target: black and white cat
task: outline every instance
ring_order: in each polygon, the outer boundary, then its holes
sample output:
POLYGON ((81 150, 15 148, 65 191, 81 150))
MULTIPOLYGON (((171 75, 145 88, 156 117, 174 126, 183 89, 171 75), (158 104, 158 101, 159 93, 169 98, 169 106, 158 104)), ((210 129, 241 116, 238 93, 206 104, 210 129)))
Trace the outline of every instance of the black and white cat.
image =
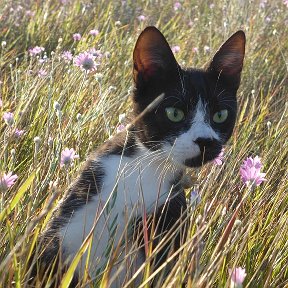
MULTIPOLYGON (((118 257, 112 269, 109 277, 112 287, 120 287, 126 281, 125 276, 132 274, 145 262, 145 254, 142 249, 132 249, 137 243, 143 246, 143 241, 135 239, 135 226, 130 224, 136 220, 140 223, 144 213, 155 216, 154 221, 157 227, 148 237, 158 243, 162 237, 173 230, 186 210, 185 191, 177 185, 187 167, 197 167, 217 157, 222 148, 231 135, 235 123, 237 106, 236 93, 240 83, 240 78, 245 50, 245 35, 243 31, 236 32, 223 44, 213 58, 208 68, 204 70, 182 69, 178 64, 164 36, 154 27, 147 27, 138 38, 133 55, 134 66, 133 71, 135 86, 133 98, 134 121, 130 127, 105 143, 90 157, 78 178, 70 188, 66 196, 57 207, 46 229, 41 236, 37 261, 41 271, 47 272, 46 268, 53 265, 61 269, 71 262, 87 235, 93 235, 93 240, 77 267, 72 283, 74 287, 83 274, 87 263, 89 277, 95 277, 95 271, 103 271, 111 257, 118 257), (128 252, 131 262, 129 268, 125 265, 121 266, 121 259, 127 260, 128 252), (154 106, 146 107, 154 101, 154 106), (56 255, 59 261, 54 262, 56 255)), ((177 234, 170 243, 176 250, 180 243, 180 238, 177 234)), ((164 261, 167 250, 163 248, 157 255, 159 262, 164 261)))

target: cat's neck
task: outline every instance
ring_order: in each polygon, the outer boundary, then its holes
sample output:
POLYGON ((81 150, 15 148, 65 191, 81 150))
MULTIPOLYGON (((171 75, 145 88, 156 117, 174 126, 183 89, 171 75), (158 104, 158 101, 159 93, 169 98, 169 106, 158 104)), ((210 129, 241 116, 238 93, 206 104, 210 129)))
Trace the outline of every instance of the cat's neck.
POLYGON ((113 155, 118 155, 122 157, 127 157, 126 162, 128 165, 128 162, 135 167, 146 167, 153 170, 158 173, 160 171, 165 169, 166 173, 171 172, 178 174, 184 172, 185 166, 174 163, 167 153, 163 152, 162 149, 158 149, 160 144, 156 142, 147 143, 143 143, 139 134, 135 127, 133 127, 128 130, 123 131, 117 134, 112 138, 102 145, 98 150, 97 154, 106 156, 113 155))
POLYGON ((107 142, 101 151, 106 151, 98 158, 103 166, 106 176, 103 186, 103 191, 111 192, 114 189, 111 185, 111 183, 128 198, 131 203, 135 203, 139 202, 139 197, 143 197, 146 207, 149 211, 149 207, 153 207, 155 201, 159 201, 158 205, 164 204, 169 194, 174 193, 176 186, 183 174, 183 169, 175 164, 160 150, 152 150, 147 147, 139 139, 135 133, 125 132, 120 135, 118 135, 107 142))

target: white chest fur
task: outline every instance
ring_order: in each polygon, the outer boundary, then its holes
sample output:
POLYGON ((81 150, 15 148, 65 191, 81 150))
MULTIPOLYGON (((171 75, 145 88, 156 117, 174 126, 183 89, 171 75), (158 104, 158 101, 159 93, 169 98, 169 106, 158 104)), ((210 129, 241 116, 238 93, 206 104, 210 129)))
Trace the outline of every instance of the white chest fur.
MULTIPOLYGON (((144 210, 148 214, 153 212, 157 202, 157 206, 164 204, 171 190, 171 184, 176 176, 176 170, 161 157, 146 150, 140 149, 141 153, 132 157, 128 157, 115 155, 109 155, 105 156, 100 159, 101 164, 104 169, 104 176, 100 193, 92 197, 87 204, 77 209, 69 222, 61 228, 60 233, 65 254, 72 256, 76 254, 85 238, 93 227, 93 240, 90 253, 89 262, 89 270, 93 272, 106 265, 107 255, 111 255, 107 251, 109 244, 112 252, 120 241, 126 240, 131 249, 131 240, 129 243, 129 231, 126 230, 130 219, 141 216, 144 210)), ((83 256, 82 265, 86 263, 87 253, 83 256)), ((81 268, 78 264, 78 269, 81 274, 81 268)), ((138 257, 138 265, 141 264, 138 257)))

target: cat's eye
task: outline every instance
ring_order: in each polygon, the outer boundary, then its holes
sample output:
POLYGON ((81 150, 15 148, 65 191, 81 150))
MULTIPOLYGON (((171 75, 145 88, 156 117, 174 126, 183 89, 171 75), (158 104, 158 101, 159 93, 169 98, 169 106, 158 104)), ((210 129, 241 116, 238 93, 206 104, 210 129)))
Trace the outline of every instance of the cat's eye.
POLYGON ((217 112, 213 115, 213 121, 216 123, 221 123, 225 122, 228 116, 228 110, 226 109, 222 110, 221 110, 217 112))
POLYGON ((165 110, 167 116, 170 121, 175 122, 179 122, 183 120, 185 115, 184 116, 184 112, 180 109, 173 107, 167 107, 165 110))

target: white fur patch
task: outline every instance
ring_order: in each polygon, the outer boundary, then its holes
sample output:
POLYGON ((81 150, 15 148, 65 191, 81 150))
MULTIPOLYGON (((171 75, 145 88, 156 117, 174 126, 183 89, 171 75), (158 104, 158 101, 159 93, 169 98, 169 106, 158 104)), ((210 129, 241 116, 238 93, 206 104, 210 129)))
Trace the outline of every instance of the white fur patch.
MULTIPOLYGON (((139 153, 133 157, 129 157, 114 155, 108 155, 100 158, 101 165, 103 166, 105 174, 102 187, 101 192, 93 197, 91 201, 87 204, 78 209, 68 223, 60 231, 61 239, 63 238, 62 245, 67 256, 76 254, 86 236, 88 235, 94 224, 95 227, 90 255, 89 271, 92 273, 101 267, 104 268, 108 259, 104 256, 109 242, 114 238, 114 243, 111 244, 113 252, 120 241, 124 239, 129 239, 129 233, 127 230, 127 224, 132 217, 141 217, 145 206, 147 214, 153 212, 157 201, 159 206, 165 203, 171 188, 171 183, 177 175, 174 167, 167 169, 167 165, 170 165, 160 152, 151 152, 142 146, 139 153), (108 201, 110 208, 107 208, 108 201), (95 225, 95 219, 98 219, 95 225)), ((135 267, 135 271, 130 270, 126 266, 119 276, 119 283, 114 285, 119 288, 124 279, 127 272, 133 275, 138 267, 135 267)), ((82 258, 82 264, 78 266, 78 270, 82 275, 88 253, 85 253, 82 258)), ((135 254, 137 265, 141 265, 144 260, 136 252, 135 254)))
POLYGON ((213 139, 220 140, 219 136, 213 129, 205 120, 205 106, 200 99, 197 104, 196 108, 196 112, 194 117, 191 122, 191 126, 189 130, 177 137, 173 145, 166 143, 163 145, 163 149, 166 153, 171 158, 173 162, 180 164, 178 165, 183 165, 186 159, 190 159, 199 156, 201 153, 198 143, 193 142, 199 138, 213 139))

